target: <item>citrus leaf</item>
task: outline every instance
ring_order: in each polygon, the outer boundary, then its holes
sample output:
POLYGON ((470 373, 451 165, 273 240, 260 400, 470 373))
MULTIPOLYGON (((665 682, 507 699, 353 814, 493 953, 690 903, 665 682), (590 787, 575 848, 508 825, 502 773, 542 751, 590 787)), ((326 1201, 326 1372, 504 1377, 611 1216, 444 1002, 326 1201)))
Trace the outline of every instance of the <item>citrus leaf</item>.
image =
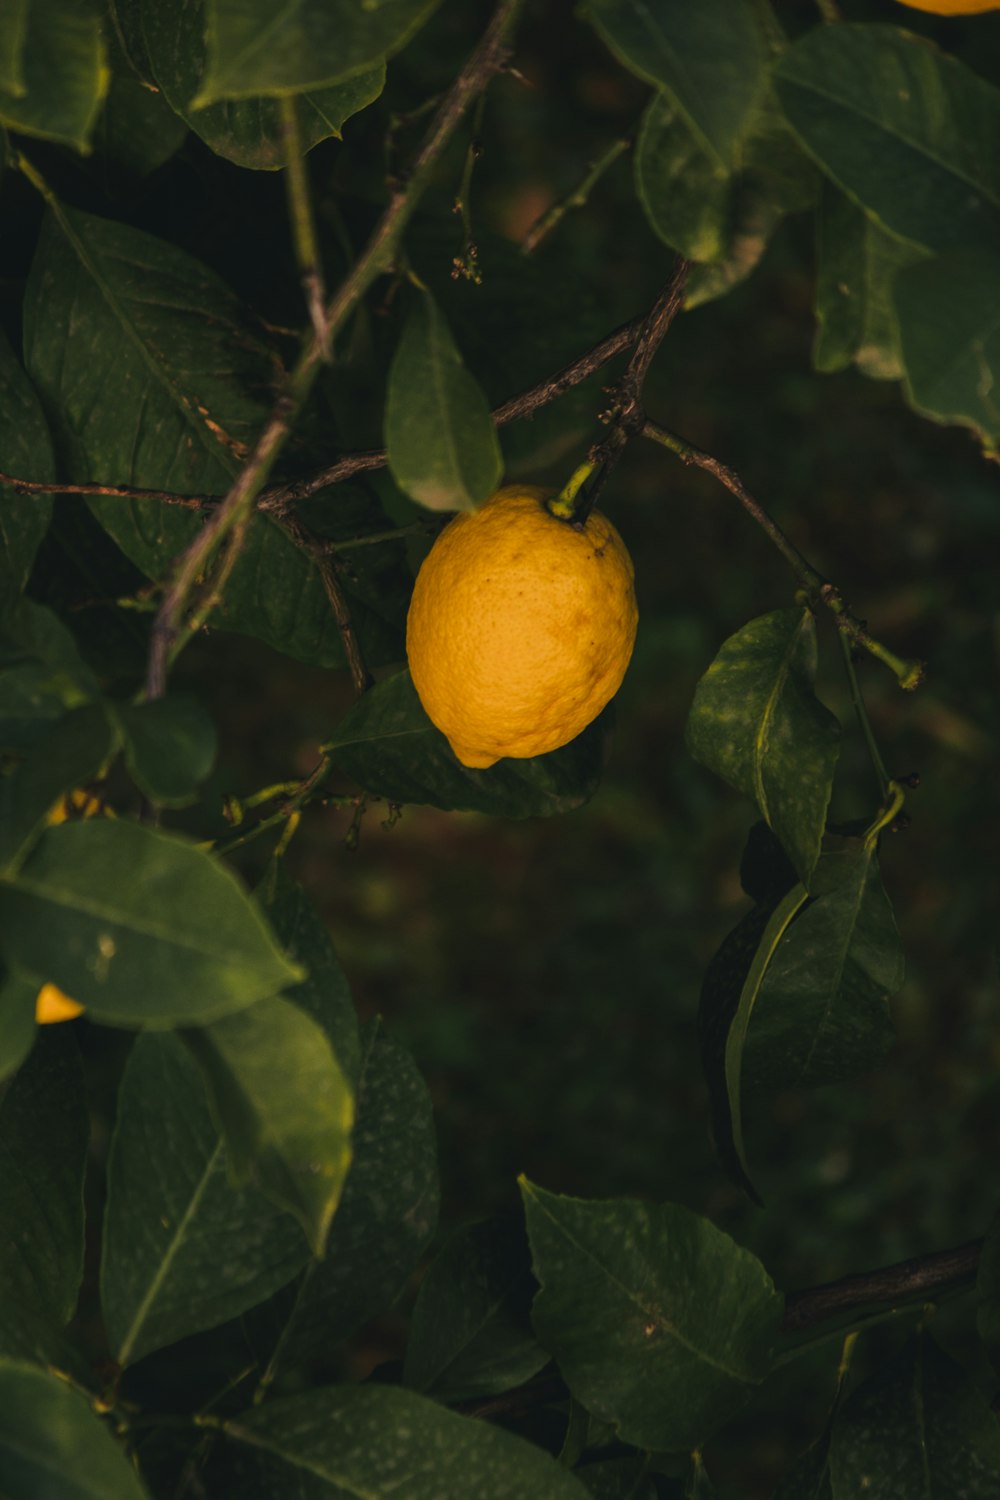
POLYGON ((1000 369, 1000 258, 995 253, 970 251, 954 252, 907 268, 898 275, 894 290, 907 397, 914 408, 941 422, 956 422, 972 428, 991 451, 1000 445, 1000 405, 995 392, 1000 369))
POLYGON ((175 155, 188 136, 187 122, 178 117, 162 93, 142 83, 129 72, 115 72, 112 76, 107 96, 93 134, 94 149, 103 157, 137 178, 146 177, 175 155))
MULTIPOLYGON (((55 475, 55 462, 47 423, 36 394, 0 329, 0 469, 21 478, 42 482, 51 481, 55 475)), ((0 486, 0 579, 5 589, 19 592, 26 583, 38 548, 48 529, 52 508, 51 496, 18 494, 8 486, 0 486)))
POLYGON ((168 807, 182 807, 194 801, 198 785, 209 775, 215 759, 216 737, 212 719, 196 699, 183 693, 145 703, 116 705, 114 711, 124 742, 125 761, 132 779, 151 802, 168 807))
POLYGON ((887 24, 846 24, 812 27, 785 54, 775 67, 775 87, 789 122, 808 152, 841 189, 892 233, 933 250, 969 244, 992 246, 1000 232, 1000 161, 992 146, 1000 129, 1000 92, 969 68, 920 37, 887 24))
POLYGON ((17 1071, 29 1053, 36 1038, 36 1002, 41 983, 37 978, 15 970, 7 970, 0 980, 0 1082, 4 1081, 17 1071))
POLYGON ((534 1444, 490 1424, 460 1416, 415 1393, 384 1385, 355 1385, 322 1389, 268 1402, 224 1424, 227 1492, 252 1500, 293 1492, 331 1500, 348 1495, 374 1500, 471 1500, 585 1500, 586 1492, 575 1477, 534 1444))
POLYGON ((112 722, 102 704, 93 704, 73 710, 55 722, 17 770, 0 780, 0 879, 14 874, 45 827, 48 815, 61 797, 71 790, 97 777, 117 751, 118 739, 112 722))
POLYGON ((385 416, 385 439, 390 470, 398 485, 418 503, 432 510, 474 510, 497 489, 502 473, 502 460, 495 425, 484 394, 464 365, 443 316, 429 293, 420 294, 407 320, 390 369, 385 416))
POLYGON ((294 1217, 279 1212, 254 1188, 237 1189, 229 1182, 224 1146, 209 1111, 201 1075, 179 1039, 167 1033, 146 1033, 136 1039, 119 1087, 116 1123, 110 1146, 101 1274, 102 1309, 114 1357, 124 1366, 155 1350, 239 1315, 292 1279, 308 1259, 308 1246, 294 1217))
POLYGON ((338 82, 367 69, 402 48, 435 9, 440 0, 379 0, 379 4, 358 6, 355 0, 283 0, 276 6, 272 0, 206 0, 207 66, 193 107, 199 109, 222 99, 244 99, 256 95, 295 94, 338 82))
POLYGON ((783 1478, 774 1494, 773 1500, 834 1500, 830 1477, 828 1440, 824 1439, 812 1447, 797 1460, 783 1478))
POLYGON ((82 1067, 74 1036, 67 1027, 44 1028, 31 1054, 10 1085, 0 1109, 0 1306, 26 1309, 58 1328, 66 1324, 74 1313, 83 1270, 84 1240, 83 1186, 89 1135, 89 1121, 82 1067))
POLYGON ((769 1371, 772 1343, 781 1321, 782 1303, 762 1265, 707 1220, 676 1204, 649 1204, 625 1200, 587 1201, 550 1194, 520 1179, 535 1275, 542 1287, 534 1303, 533 1322, 541 1342, 552 1354, 573 1395, 595 1416, 614 1423, 622 1440, 640 1447, 673 1451, 697 1446, 748 1399, 769 1371))
POLYGON ((808 885, 819 854, 839 746, 839 723, 812 692, 816 666, 815 625, 810 611, 790 608, 754 619, 726 641, 698 685, 686 727, 686 741, 692 756, 752 799, 794 863, 801 879, 808 885))
POLYGON ((123 1448, 116 1443, 107 1427, 94 1412, 87 1397, 54 1375, 12 1359, 0 1358, 0 1490, 12 1500, 58 1495, 59 1500, 145 1500, 147 1492, 131 1466, 123 1448))
POLYGON ((547 755, 523 759, 505 758, 486 771, 473 770, 458 763, 445 738, 426 717, 408 670, 386 679, 368 692, 346 716, 325 748, 338 766, 369 791, 393 802, 427 804, 450 810, 480 811, 508 817, 549 816, 583 805, 597 790, 603 765, 603 728, 607 721, 607 711, 571 743, 547 755))
POLYGON ((99 698, 101 691, 91 669, 82 661, 70 632, 50 610, 26 598, 11 603, 0 619, 0 749, 21 754, 29 752, 48 733, 54 721, 68 711, 99 698))
POLYGON ((498 1394, 531 1379, 550 1359, 538 1343, 530 1326, 530 1307, 535 1288, 523 1225, 511 1217, 470 1225, 454 1234, 432 1263, 423 1278, 412 1315, 403 1374, 404 1385, 446 1403, 498 1394))
POLYGON ((183 1034, 203 1072, 214 1112, 224 1136, 232 1175, 237 1183, 254 1182, 273 1202, 296 1217, 315 1256, 322 1256, 351 1159, 351 1131, 354 1120, 354 1096, 325 1033, 309 1015, 286 998, 269 998, 183 1034))
POLYGON ((6 51, 9 88, 0 77, 0 123, 22 134, 41 137, 88 153, 93 129, 109 83, 109 77, 98 6, 83 0, 27 0, 27 6, 16 3, 12 15, 0 22, 0 61, 6 51))
POLYGON ((54 983, 90 1010, 95 1019, 130 1025, 197 1022, 238 1010, 299 980, 302 974, 281 954, 253 901, 226 867, 184 839, 123 820, 96 819, 48 828, 16 875, 0 885, 0 934, 9 962, 54 983))
POLYGON ((897 379, 903 375, 896 310, 893 301, 893 285, 897 272, 922 257, 922 250, 886 232, 882 227, 829 182, 821 195, 817 226, 817 266, 816 311, 818 327, 813 353, 815 369, 830 373, 855 363, 864 374, 877 379, 897 379))

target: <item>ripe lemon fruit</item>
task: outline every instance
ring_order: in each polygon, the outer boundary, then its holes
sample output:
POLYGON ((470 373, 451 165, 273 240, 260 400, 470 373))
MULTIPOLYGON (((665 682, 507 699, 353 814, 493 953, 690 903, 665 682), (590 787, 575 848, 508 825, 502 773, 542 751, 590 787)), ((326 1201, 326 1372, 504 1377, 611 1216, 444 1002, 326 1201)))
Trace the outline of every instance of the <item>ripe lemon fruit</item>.
POLYGON ((922 11, 946 16, 970 15, 1000 9, 1000 0, 898 0, 903 4, 922 11))
POLYGON ((632 654, 638 617, 631 558, 614 525, 597 511, 580 528, 552 516, 544 505, 554 492, 533 486, 503 487, 475 512, 460 514, 441 532, 418 573, 407 620, 407 653, 413 682, 428 717, 445 734, 458 761, 472 768, 487 768, 503 757, 523 758, 544 754, 573 740, 597 715, 619 688, 632 654))
POLYGON ((36 1024, 52 1024, 73 1019, 83 1013, 84 1007, 64 994, 57 986, 51 983, 46 983, 41 988, 36 999, 36 1024))

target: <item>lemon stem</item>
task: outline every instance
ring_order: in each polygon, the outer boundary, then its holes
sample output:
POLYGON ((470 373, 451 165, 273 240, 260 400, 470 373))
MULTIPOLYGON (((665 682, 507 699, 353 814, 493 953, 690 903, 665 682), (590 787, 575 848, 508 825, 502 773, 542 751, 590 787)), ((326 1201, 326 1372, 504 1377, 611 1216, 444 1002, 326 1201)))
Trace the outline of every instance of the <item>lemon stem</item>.
POLYGON ((583 486, 592 475, 598 465, 593 461, 586 461, 575 469, 567 482, 557 494, 545 502, 545 507, 551 515, 559 520, 571 522, 575 519, 577 508, 577 498, 583 486))

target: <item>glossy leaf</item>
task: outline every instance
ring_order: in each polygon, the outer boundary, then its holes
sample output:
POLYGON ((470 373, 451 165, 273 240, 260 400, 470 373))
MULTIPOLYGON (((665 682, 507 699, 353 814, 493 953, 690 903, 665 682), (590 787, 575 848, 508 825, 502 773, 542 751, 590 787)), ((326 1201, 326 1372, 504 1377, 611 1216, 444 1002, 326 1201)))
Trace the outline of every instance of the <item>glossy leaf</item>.
POLYGON ((916 409, 941 422, 957 422, 972 428, 990 450, 1000 444, 1000 410, 994 393, 1000 370, 1000 257, 996 253, 965 251, 927 260, 901 272, 895 283, 895 304, 908 399, 916 409))
POLYGON ((816 666, 815 624, 809 610, 788 609, 754 619, 726 641, 697 687, 687 724, 686 741, 692 756, 752 799, 790 857, 807 886, 819 855, 839 746, 839 723, 812 692, 816 666))
POLYGON ((531 1274, 530 1257, 523 1226, 514 1219, 495 1219, 467 1227, 454 1234, 432 1263, 422 1280, 412 1316, 403 1377, 406 1386, 446 1402, 494 1395, 526 1382, 548 1362, 549 1355, 541 1348, 530 1326, 530 1306, 536 1287, 531 1274))
POLYGON ((92 671, 83 661, 68 630, 51 611, 29 599, 17 599, 0 615, 0 749, 18 754, 25 754, 49 733, 52 723, 67 711, 96 700, 100 690, 92 671))
POLYGON ((209 775, 215 759, 216 741, 213 720, 199 701, 188 695, 178 694, 146 703, 116 705, 114 712, 124 740, 125 761, 132 779, 151 802, 170 807, 182 807, 195 800, 198 785, 209 775))
POLYGON ((104 105, 94 131, 94 148, 102 156, 134 177, 146 177, 169 160, 180 148, 188 134, 188 122, 178 117, 162 93, 145 85, 128 71, 114 71, 104 105))
POLYGON ((676 1204, 653 1205, 626 1200, 588 1201, 552 1195, 521 1179, 535 1275, 541 1285, 532 1316, 537 1334, 554 1358, 573 1395, 595 1416, 614 1423, 622 1440, 640 1447, 668 1450, 698 1447, 706 1436, 741 1407, 769 1371, 771 1344, 780 1323, 782 1302, 760 1262, 705 1219, 676 1204))
POLYGON ((48 828, 17 873, 0 886, 0 937, 10 963, 53 982, 88 1008, 96 1019, 130 1025, 197 1022, 238 1010, 299 980, 302 975, 281 953, 253 901, 226 867, 181 837, 126 821, 97 819, 48 828))
POLYGON ((214 1113, 224 1136, 232 1175, 238 1183, 254 1182, 273 1202, 296 1217, 315 1256, 322 1256, 350 1162, 355 1099, 326 1035, 308 1014, 286 998, 269 998, 184 1034, 203 1071, 214 1113))
POLYGON ((17 1071, 29 1053, 36 1038, 36 1003, 40 985, 37 978, 14 970, 7 970, 0 979, 0 1082, 4 1081, 17 1071))
MULTIPOLYGON (((0 469, 21 478, 42 482, 51 481, 55 475, 55 462, 47 423, 36 394, 0 329, 0 469)), ((52 504, 51 496, 19 494, 10 487, 0 485, 0 584, 6 589, 20 591, 26 583, 38 548, 49 526, 52 504)))
POLYGON ((430 510, 473 510, 497 489, 502 473, 502 460, 495 425, 484 393, 463 363, 441 311, 428 292, 417 297, 406 323, 390 369, 385 417, 385 439, 390 470, 396 482, 410 497, 430 510))
POLYGON ((400 49, 432 12, 440 0, 382 0, 376 5, 357 6, 356 0, 283 0, 276 6, 269 0, 206 0, 207 65, 194 106, 198 109, 221 99, 243 99, 256 95, 294 94, 341 81, 364 70, 400 49))
POLYGON ((784 932, 763 977, 750 1025, 745 1058, 745 1088, 759 1090, 771 1087, 816 1087, 844 1080, 879 1063, 893 1044, 894 1036, 887 1000, 903 985, 903 955, 893 913, 880 879, 874 842, 852 841, 820 858, 812 888, 813 899, 784 932))
POLYGON ((756 8, 742 0, 700 0, 696 6, 642 0, 587 0, 582 11, 620 61, 634 73, 664 91, 683 112, 707 152, 726 170, 735 166, 740 144, 766 78, 769 40, 756 8))
POLYGON ((810 28, 785 54, 775 69, 775 86, 789 122, 808 152, 841 189, 892 233, 932 250, 971 244, 994 245, 1000 230, 1000 161, 992 145, 1000 128, 1000 92, 967 66, 914 34, 886 24, 845 24, 810 28))
POLYGON ((89 1134, 89 1120, 82 1068, 74 1037, 64 1028, 47 1028, 9 1087, 0 1110, 0 1307, 23 1308, 59 1328, 67 1323, 75 1310, 83 1269, 84 1241, 83 1185, 89 1134))
POLYGON ((102 705, 94 704, 76 709, 56 721, 22 764, 12 773, 0 780, 0 878, 13 876, 46 825, 47 817, 57 802, 70 790, 97 777, 117 751, 118 740, 113 724, 102 705))
POLYGON ((428 1091, 409 1053, 382 1032, 380 1021, 371 1023, 363 1036, 352 1159, 343 1196, 332 1226, 324 1259, 306 1268, 272 1361, 272 1368, 299 1363, 325 1352, 372 1316, 388 1309, 396 1301, 437 1226, 439 1189, 433 1119, 428 1091))
POLYGON ((893 285, 897 272, 924 254, 911 244, 890 234, 829 182, 822 193, 818 217, 816 311, 818 325, 813 354, 814 366, 822 372, 834 372, 854 363, 864 374, 877 379, 898 379, 903 374, 896 311, 893 301, 893 285))
MULTIPOLYGON (((219 495, 226 491, 264 421, 281 367, 245 310, 217 275, 176 247, 123 224, 62 208, 47 217, 29 281, 25 307, 25 348, 28 367, 54 418, 72 478, 82 481, 106 479, 183 494, 219 495)), ((293 656, 329 666, 342 664, 344 649, 316 566, 274 521, 258 515, 213 620, 217 626, 246 632, 293 656)), ((99 498, 90 507, 121 548, 149 576, 158 579, 203 523, 198 515, 168 504, 99 498)), ((353 615, 364 640, 370 613, 360 604, 353 615)))
POLYGON ((136 1039, 119 1088, 116 1124, 110 1147, 101 1275, 102 1308, 114 1358, 126 1366, 154 1350, 235 1317, 260 1302, 294 1277, 308 1259, 308 1248, 296 1219, 278 1211, 254 1188, 237 1189, 229 1182, 224 1145, 210 1114, 201 1075, 179 1039, 167 1033, 146 1033, 136 1039))
POLYGON ((87 1397, 57 1376, 12 1359, 0 1358, 0 1491, 11 1500, 59 1496, 57 1500, 143 1500, 147 1493, 132 1467, 123 1447, 115 1442, 106 1424, 95 1414, 87 1397))
POLYGON ((286 1493, 301 1495, 304 1500, 337 1500, 346 1495, 383 1500, 507 1500, 586 1500, 587 1492, 572 1474, 534 1444, 489 1423, 459 1416, 414 1393, 385 1385, 356 1385, 320 1389, 263 1404, 225 1424, 228 1493, 255 1500, 286 1493))
POLYGON ((368 791, 393 802, 427 804, 449 810, 481 811, 508 817, 547 816, 582 806, 597 790, 603 765, 603 728, 608 716, 602 716, 570 744, 546 755, 522 760, 505 758, 486 771, 468 769, 457 761, 444 736, 431 723, 420 704, 408 670, 379 682, 344 718, 326 747, 335 763, 368 791))
POLYGON ((913 1344, 853 1392, 837 1412, 831 1440, 830 1467, 833 1500, 845 1500, 863 1493, 867 1500, 896 1500, 903 1495, 918 1500, 994 1500, 1000 1489, 1000 1429, 990 1405, 964 1370, 925 1336, 913 1344))
MULTIPOLYGON (((0 61, 6 51, 8 85, 0 74, 0 123, 20 133, 40 137, 86 152, 109 80, 98 5, 75 0, 28 0, 27 6, 15 3, 13 13, 0 22, 0 61)), ((5 13, 10 0, 4 0, 5 13)))
MULTIPOLYGON (((179 13, 164 7, 158 0, 126 0, 136 16, 151 71, 178 116, 218 154, 246 168, 275 169, 285 164, 280 105, 276 99, 245 97, 228 99, 197 109, 190 104, 200 89, 205 67, 205 4, 187 3, 179 13)), ((331 86, 298 95, 296 104, 305 151, 329 137, 340 137, 344 121, 378 97, 384 85, 385 65, 381 58, 370 67, 331 86)))

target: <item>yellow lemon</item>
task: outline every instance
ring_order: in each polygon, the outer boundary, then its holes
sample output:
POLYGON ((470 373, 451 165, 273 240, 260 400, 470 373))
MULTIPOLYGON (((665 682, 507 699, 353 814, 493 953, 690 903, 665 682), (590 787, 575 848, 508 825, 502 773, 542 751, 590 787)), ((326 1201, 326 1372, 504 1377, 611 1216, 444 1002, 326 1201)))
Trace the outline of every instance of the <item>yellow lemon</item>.
POLYGON ((84 1007, 66 995, 52 983, 46 983, 41 987, 36 1000, 36 1024, 51 1024, 73 1019, 83 1013, 84 1007))
POLYGON ((900 3, 919 10, 945 16, 970 15, 1000 9, 1000 0, 899 0, 900 3))
POLYGON ((407 622, 407 654, 414 684, 428 717, 445 734, 457 758, 468 767, 487 768, 503 757, 523 758, 542 754, 566 744, 589 724, 617 691, 632 655, 637 623, 632 561, 617 531, 606 517, 595 511, 581 528, 552 517, 543 504, 552 492, 532 486, 509 486, 498 491, 477 511, 456 516, 439 536, 418 573, 407 622))

